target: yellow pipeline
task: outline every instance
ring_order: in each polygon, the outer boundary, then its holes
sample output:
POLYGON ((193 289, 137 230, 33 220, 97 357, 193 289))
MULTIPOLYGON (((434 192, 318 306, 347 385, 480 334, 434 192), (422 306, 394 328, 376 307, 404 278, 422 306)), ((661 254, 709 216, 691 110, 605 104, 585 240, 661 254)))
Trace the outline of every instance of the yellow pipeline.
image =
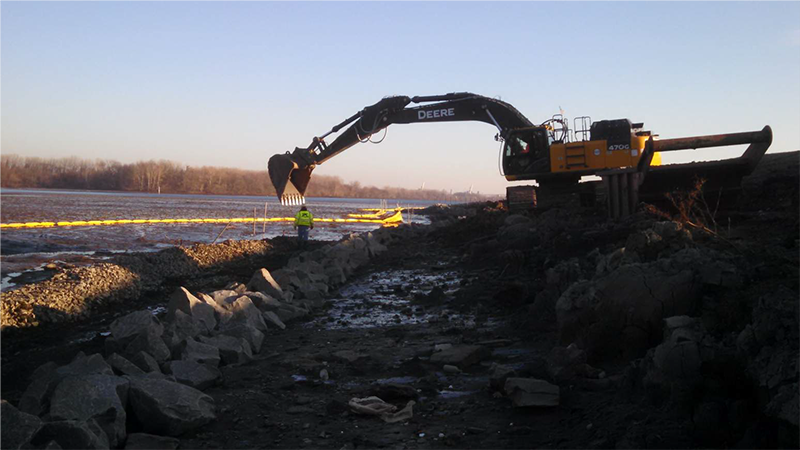
MULTIPOLYGON (((6 223, 0 224, 0 228, 39 228, 106 225, 141 224, 178 223, 232 223, 293 222, 295 219, 291 217, 281 217, 277 218, 215 218, 193 219, 131 219, 109 220, 72 221, 44 222, 6 223)), ((347 218, 345 219, 315 218, 313 222, 332 223, 377 223, 387 225, 402 223, 402 215, 399 213, 384 219, 347 218)))

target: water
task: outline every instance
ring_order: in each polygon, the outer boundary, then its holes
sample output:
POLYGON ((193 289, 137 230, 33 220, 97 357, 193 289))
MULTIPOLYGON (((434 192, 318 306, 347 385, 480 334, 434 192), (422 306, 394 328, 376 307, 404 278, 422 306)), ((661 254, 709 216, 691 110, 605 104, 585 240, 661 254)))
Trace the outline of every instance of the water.
MULTIPOLYGON (((83 265, 109 258, 115 253, 134 251, 157 251, 171 246, 213 242, 219 236, 218 242, 226 240, 260 239, 297 235, 289 221, 265 224, 256 223, 254 236, 252 223, 215 224, 134 224, 124 225, 27 229, 3 229, 0 244, 0 274, 3 290, 14 287, 17 274, 28 276, 53 261, 77 265, 83 265)), ((254 207, 257 217, 263 217, 266 202, 268 217, 293 217, 299 208, 280 205, 275 197, 138 193, 25 189, 1 189, 0 194, 0 220, 4 223, 17 222, 128 219, 205 218, 253 217, 254 207)), ((378 208, 381 200, 372 199, 307 198, 307 207, 317 218, 344 218, 365 208, 378 208)), ((340 224, 319 222, 311 232, 311 239, 334 241, 351 232, 362 232, 377 229, 381 225, 369 223, 340 224)), ((438 202, 414 200, 389 200, 389 207, 401 206, 424 207, 438 202)), ((414 215, 414 223, 429 223, 425 217, 414 215)))
MULTIPOLYGON (((440 314, 426 311, 424 307, 412 304, 412 299, 416 296, 429 295, 434 288, 441 288, 441 295, 452 295, 460 286, 461 276, 456 272, 450 271, 432 274, 422 269, 410 270, 386 270, 373 274, 370 278, 351 283, 341 289, 338 296, 332 299, 328 314, 323 318, 307 324, 308 327, 323 326, 329 329, 339 329, 368 328, 406 324, 428 323, 440 319, 440 314)), ((475 320, 472 318, 450 313, 449 320, 475 320)))

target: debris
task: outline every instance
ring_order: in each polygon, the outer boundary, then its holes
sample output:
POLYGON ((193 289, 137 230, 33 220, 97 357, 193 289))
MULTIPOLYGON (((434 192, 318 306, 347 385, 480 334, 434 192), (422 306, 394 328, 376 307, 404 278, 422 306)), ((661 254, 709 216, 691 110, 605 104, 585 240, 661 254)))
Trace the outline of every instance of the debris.
POLYGON ((402 410, 395 412, 397 407, 388 403, 377 397, 372 396, 364 398, 352 398, 348 404, 354 412, 361 414, 378 416, 387 423, 395 423, 410 419, 413 415, 413 405, 417 403, 411 399, 402 410))

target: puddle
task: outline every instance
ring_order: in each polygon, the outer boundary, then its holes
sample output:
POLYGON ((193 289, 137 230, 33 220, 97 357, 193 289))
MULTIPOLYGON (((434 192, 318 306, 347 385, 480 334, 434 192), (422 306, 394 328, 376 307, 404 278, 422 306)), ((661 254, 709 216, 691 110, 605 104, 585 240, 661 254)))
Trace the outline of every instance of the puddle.
POLYGON ((167 308, 165 306, 161 305, 158 305, 154 306, 147 306, 147 310, 148 310, 154 315, 162 314, 167 312, 167 308))
POLYGON ((375 380, 375 383, 380 384, 388 384, 392 383, 401 384, 410 384, 416 382, 418 379, 418 377, 408 376, 404 376, 400 377, 395 377, 379 379, 375 380))
POLYGON ((443 390, 438 392, 439 396, 444 399, 449 399, 462 397, 474 394, 479 391, 461 391, 447 390, 443 390))
POLYGON ((340 290, 339 297, 331 299, 331 306, 327 316, 307 324, 306 327, 321 327, 329 329, 354 328, 368 328, 407 324, 427 323, 442 320, 457 322, 465 322, 466 327, 474 323, 474 319, 456 314, 441 315, 440 312, 432 313, 425 306, 413 301, 416 297, 423 300, 430 299, 431 304, 439 304, 442 298, 453 295, 460 287, 461 277, 456 271, 445 271, 433 274, 423 269, 395 270, 379 272, 349 285, 340 290))
POLYGON ((296 382, 304 382, 308 380, 308 377, 303 375, 291 375, 291 378, 296 382))

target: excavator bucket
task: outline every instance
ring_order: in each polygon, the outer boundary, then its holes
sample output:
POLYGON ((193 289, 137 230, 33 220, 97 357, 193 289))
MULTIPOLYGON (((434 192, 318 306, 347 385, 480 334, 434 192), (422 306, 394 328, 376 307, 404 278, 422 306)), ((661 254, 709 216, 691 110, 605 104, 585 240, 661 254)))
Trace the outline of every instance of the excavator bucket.
POLYGON ((290 154, 279 154, 271 157, 268 163, 268 171, 270 179, 276 191, 277 196, 282 205, 300 205, 305 203, 305 192, 309 183, 314 166, 308 166, 301 168, 292 158, 290 154))

